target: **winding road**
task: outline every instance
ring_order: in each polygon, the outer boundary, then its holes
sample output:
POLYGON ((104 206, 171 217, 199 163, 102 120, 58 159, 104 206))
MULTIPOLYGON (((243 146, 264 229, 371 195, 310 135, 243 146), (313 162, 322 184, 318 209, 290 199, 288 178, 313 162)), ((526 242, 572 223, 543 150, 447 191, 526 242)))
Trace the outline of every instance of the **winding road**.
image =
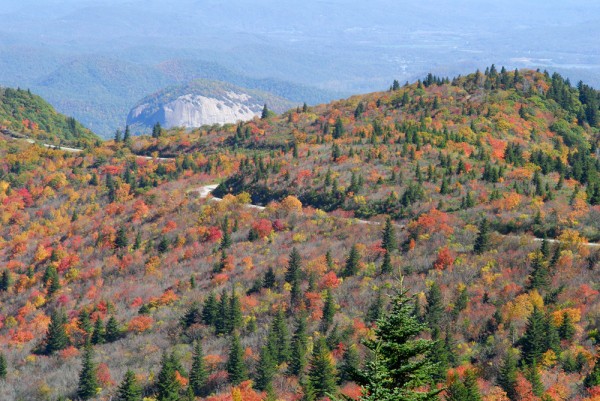
MULTIPOLYGON (((39 144, 45 147, 75 153, 84 151, 82 149, 59 146, 37 142, 33 139, 16 137, 12 136, 16 140, 23 140, 32 144, 39 144)), ((218 186, 218 184, 211 184, 189 190, 188 192, 195 192, 199 194, 199 197, 203 199, 208 197, 218 186)), ((154 160, 165 161, 174 160, 174 158, 154 157, 149 156, 135 155, 136 157, 148 160, 154 160)), ((354 219, 358 224, 381 225, 381 222, 370 221, 359 219, 354 219)), ((246 207, 260 210, 264 210, 266 207, 252 204, 247 204, 246 207)), ((582 245, 593 248, 600 248, 600 243, 585 243, 582 245)), ((561 242, 556 239, 546 239, 546 241, 552 244, 559 243, 561 242)), ((538 242, 542 242, 544 239, 535 237, 533 241, 538 242)), ((504 235, 508 238, 520 238, 516 235, 504 235)), ((404 229, 405 225, 394 224, 397 228, 404 229)), ((221 198, 211 197, 211 200, 216 201, 221 201, 221 198)))
MULTIPOLYGON (((46 148, 60 150, 73 153, 78 153, 83 151, 85 149, 67 147, 44 143, 42 142, 36 141, 30 138, 25 138, 17 136, 11 133, 6 134, 10 135, 12 139, 17 140, 21 140, 31 144, 37 144, 46 148)), ((173 160, 176 158, 164 157, 156 157, 140 155, 134 155, 138 158, 149 160, 153 160, 166 161, 173 160)))
MULTIPOLYGON (((199 197, 203 199, 208 197, 218 186, 218 184, 211 184, 190 190, 189 192, 195 192, 199 194, 199 197)), ((359 219, 352 218, 357 224, 378 225, 383 224, 380 222, 363 220, 359 219)), ((600 248, 600 244, 596 243, 583 243, 582 245, 593 248, 600 248)), ((260 210, 264 210, 266 207, 250 204, 245 206, 249 208, 254 208, 260 210)), ((556 239, 546 239, 547 242, 553 244, 561 242, 556 239)), ((507 238, 519 239, 521 236, 513 235, 503 235, 507 238)), ((533 241, 538 242, 544 241, 544 239, 535 237, 534 236, 533 241)), ((403 230, 406 227, 403 225, 395 224, 393 225, 403 230)), ((221 201, 223 199, 215 197, 211 197, 211 200, 217 201, 221 201)))

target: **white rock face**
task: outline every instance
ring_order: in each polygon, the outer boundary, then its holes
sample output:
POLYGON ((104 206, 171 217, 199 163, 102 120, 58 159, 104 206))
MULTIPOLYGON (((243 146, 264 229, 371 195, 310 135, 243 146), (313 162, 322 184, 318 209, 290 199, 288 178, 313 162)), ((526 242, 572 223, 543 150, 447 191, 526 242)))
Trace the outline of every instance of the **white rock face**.
POLYGON ((167 88, 148 96, 142 100, 132 109, 127 117, 127 124, 131 126, 135 134, 147 134, 156 123, 167 129, 175 127, 196 128, 205 125, 224 124, 250 120, 261 113, 266 103, 271 111, 282 112, 297 105, 290 101, 267 92, 242 88, 225 82, 202 80, 198 79, 181 86, 167 88))
POLYGON ((168 128, 176 126, 182 126, 188 128, 215 124, 234 123, 238 121, 245 121, 251 119, 261 111, 263 105, 257 104, 242 103, 250 100, 247 95, 239 95, 231 96, 228 92, 228 96, 222 100, 196 95, 189 94, 180 97, 175 100, 168 103, 163 106, 165 126, 168 128))

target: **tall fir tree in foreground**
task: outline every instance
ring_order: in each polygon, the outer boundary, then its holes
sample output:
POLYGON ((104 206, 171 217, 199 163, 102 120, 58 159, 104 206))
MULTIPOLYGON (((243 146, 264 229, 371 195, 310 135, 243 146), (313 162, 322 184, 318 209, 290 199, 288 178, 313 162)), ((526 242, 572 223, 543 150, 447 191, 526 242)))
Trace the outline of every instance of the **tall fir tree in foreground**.
POLYGON ((366 341, 365 345, 375 354, 362 373, 363 389, 365 394, 361 400, 368 401, 428 401, 437 400, 440 391, 433 386, 432 379, 437 367, 437 362, 432 359, 431 354, 436 342, 420 337, 427 329, 427 325, 419 321, 414 311, 414 296, 408 296, 408 291, 404 289, 401 279, 399 291, 391 303, 391 311, 385 316, 378 320, 374 339, 366 341))

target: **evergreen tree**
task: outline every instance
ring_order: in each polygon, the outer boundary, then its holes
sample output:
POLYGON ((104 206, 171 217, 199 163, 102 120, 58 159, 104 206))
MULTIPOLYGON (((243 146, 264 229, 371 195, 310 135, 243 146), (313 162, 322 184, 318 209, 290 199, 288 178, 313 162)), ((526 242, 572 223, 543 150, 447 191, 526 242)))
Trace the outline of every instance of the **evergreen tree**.
POLYGON ((300 313, 296 323, 296 328, 293 335, 291 345, 291 351, 289 369, 289 373, 292 375, 301 375, 307 364, 306 352, 308 344, 307 328, 306 313, 300 313))
POLYGON ((215 318, 215 334, 226 334, 229 326, 228 322, 229 312, 229 304, 227 294, 224 289, 221 294, 220 299, 218 305, 218 312, 215 318))
POLYGON ((162 236, 160 241, 157 246, 157 250, 160 254, 164 254, 168 250, 169 246, 169 241, 167 237, 166 236, 162 236))
POLYGON ((108 343, 113 342, 119 339, 121 335, 121 331, 117 321, 115 317, 111 315, 106 324, 104 338, 108 343))
POLYGON ((537 365, 537 361, 534 359, 530 365, 526 367, 524 371, 525 377, 530 383, 532 386, 532 390, 533 394, 539 397, 544 393, 544 387, 542 383, 537 365))
POLYGON ((277 362, 272 353, 268 345, 261 347, 259 361, 257 367, 256 388, 261 391, 272 390, 272 380, 277 370, 277 362))
POLYGON ((358 271, 361 256, 355 243, 351 248, 349 253, 347 257, 344 269, 342 273, 342 277, 348 277, 356 275, 358 271))
POLYGON ((142 389, 137 380, 133 371, 128 370, 125 375, 123 380, 118 388, 116 401, 142 401, 142 389))
POLYGON ((431 353, 435 345, 435 341, 419 338, 421 333, 426 330, 426 325, 420 322, 414 312, 414 301, 407 294, 401 283, 399 291, 392 301, 392 307, 389 314, 380 319, 375 330, 375 339, 366 341, 365 345, 374 353, 374 357, 362 374, 362 380, 365 390, 369 395, 362 399, 368 401, 390 401, 394 400, 419 401, 437 400, 440 390, 433 388, 426 392, 416 391, 424 386, 431 383, 437 364, 431 357, 431 353))
POLYGON ((184 330, 195 324, 202 322, 202 316, 198 302, 194 301, 186 311, 180 320, 181 325, 184 330))
POLYGON ((100 185, 99 184, 99 182, 98 177, 96 173, 94 173, 93 172, 92 177, 89 182, 89 185, 96 186, 100 185))
POLYGON ((60 280, 57 269, 53 265, 49 265, 45 271, 42 280, 47 289, 48 296, 52 296, 55 293, 60 289, 60 280))
POLYGON ((122 134, 120 130, 118 128, 115 132, 114 140, 116 144, 117 143, 121 142, 122 138, 122 134))
POLYGON ((93 397, 98 393, 99 387, 96 372, 96 366, 92 359, 94 355, 92 345, 88 342, 85 347, 83 357, 83 363, 79 378, 77 393, 78 397, 82 400, 87 400, 93 397))
POLYGON ((301 297, 302 293, 300 286, 301 284, 300 279, 296 279, 291 283, 290 296, 290 304, 292 309, 294 309, 300 306, 302 302, 302 301, 301 297))
POLYGON ((342 365, 340 371, 340 375, 339 380, 341 384, 348 381, 353 381, 357 377, 357 373, 359 370, 360 360, 360 356, 357 348, 355 344, 353 344, 348 347, 344 353, 342 361, 342 365))
POLYGON ((128 245, 127 233, 125 227, 121 226, 117 232, 114 244, 115 248, 120 249, 126 248, 128 245))
POLYGON ((531 261, 532 268, 532 272, 530 276, 529 281, 528 287, 531 289, 536 289, 539 291, 546 290, 550 282, 550 275, 547 263, 542 252, 540 251, 536 251, 533 256, 532 263, 531 261))
POLYGON ((227 329, 228 333, 241 328, 243 323, 243 317, 242 313, 240 299, 233 288, 231 296, 229 300, 229 305, 228 309, 229 315, 227 321, 227 329))
POLYGON ((139 230, 136 235, 135 240, 133 246, 133 250, 139 250, 142 244, 141 232, 139 230))
POLYGON ((455 319, 457 318, 460 312, 464 310, 468 306, 469 298, 467 291, 467 287, 462 287, 464 288, 460 289, 459 294, 456 300, 453 310, 453 315, 455 319))
POLYGON ((312 383, 308 377, 302 377, 300 378, 300 382, 302 390, 303 395, 301 399, 301 401, 316 401, 316 395, 315 390, 313 387, 312 383))
POLYGON ((388 217, 382 233, 382 248, 386 250, 389 253, 393 252, 396 248, 396 239, 395 230, 391 218, 388 217))
POLYGON ((268 108, 266 103, 265 102, 261 115, 261 119, 265 119, 269 117, 270 113, 270 112, 268 108))
POLYGON ((159 122, 158 122, 153 126, 152 133, 152 137, 154 138, 158 138, 161 136, 162 132, 162 128, 159 122))
POLYGON ((301 258, 300 254, 296 248, 294 247, 289 255, 288 266, 285 276, 285 281, 291 284, 292 283, 300 278, 301 258))
POLYGON ((216 319, 218 315, 218 303, 215 294, 211 291, 207 297, 204 303, 202 311, 202 320, 204 324, 209 325, 213 325, 216 323, 216 319))
POLYGON ((12 284, 12 280, 11 273, 8 269, 4 269, 0 278, 0 292, 4 291, 8 291, 9 289, 12 284))
POLYGON ((84 309, 82 309, 79 314, 78 317, 78 327, 82 330, 87 334, 88 334, 92 333, 93 327, 91 322, 89 313, 84 309))
POLYGON ((284 311, 280 307, 272 322, 269 334, 269 342, 268 346, 272 356, 277 364, 281 364, 290 360, 290 343, 289 332, 286 321, 284 311))
POLYGON ((97 344, 101 344, 104 342, 105 338, 105 334, 104 325, 102 320, 99 316, 94 323, 93 331, 92 334, 91 339, 91 343, 95 345, 97 344))
POLYGON ((552 350, 557 355, 561 355, 560 339, 559 330, 554 326, 552 314, 548 313, 545 317, 544 325, 545 333, 545 344, 544 346, 545 350, 552 350))
POLYGON ((466 372, 464 379, 464 383, 466 390, 466 396, 465 401, 483 401, 477 384, 477 378, 474 370, 471 369, 466 372))
POLYGON ((498 379, 498 383, 501 388, 506 392, 510 400, 516 400, 518 395, 516 390, 517 376, 517 358, 513 349, 509 349, 505 356, 499 372, 498 379))
POLYGON ((206 386, 208 378, 208 373, 205 366, 204 361, 204 357, 201 342, 197 341, 194 348, 192 359, 192 364, 189 376, 189 386, 193 391, 194 395, 199 396, 206 396, 206 386))
POLYGON ((540 251, 544 259, 545 260, 549 260, 551 251, 549 242, 544 235, 540 249, 540 251))
POLYGON ((131 143, 131 134, 129 125, 126 125, 123 137, 123 141, 126 145, 130 145, 131 143))
POLYGON ((369 308, 366 319, 367 323, 374 323, 382 317, 384 309, 384 301, 382 291, 383 290, 379 289, 375 299, 369 308))
POLYGON ((290 298, 292 308, 296 307, 300 304, 301 298, 300 281, 301 257, 299 253, 296 248, 293 248, 290 254, 288 263, 288 267, 285 276, 285 281, 291 285, 290 298))
POLYGON ((445 342, 441 340, 441 336, 439 327, 435 327, 432 331, 432 340, 434 340, 434 345, 431 350, 431 354, 430 355, 431 359, 437 362, 436 368, 432 374, 432 377, 436 382, 445 379, 449 366, 449 357, 445 342))
POLYGON ((446 401, 481 401, 481 395, 477 386, 477 378, 473 370, 467 370, 463 381, 455 374, 450 379, 450 384, 446 390, 446 401))
POLYGON ((546 346, 546 324, 544 315, 540 309, 536 306, 534 306, 534 310, 529 317, 524 335, 519 342, 521 346, 523 361, 525 364, 530 365, 535 360, 541 360, 543 353, 548 349, 546 346))
POLYGON ((445 401, 465 401, 469 399, 469 395, 466 386, 463 382, 458 376, 459 375, 455 374, 450 377, 450 383, 446 390, 445 401))
POLYGON ((430 288, 427 294, 426 319, 431 329, 439 328, 440 322, 444 313, 444 307, 442 297, 441 290, 437 282, 434 282, 430 288))
POLYGON ((575 334, 576 330, 574 324, 570 315, 566 312, 564 312, 562 317, 562 321, 558 331, 559 335, 562 340, 571 340, 575 334))
POLYGON ((474 245, 474 252, 477 254, 481 254, 485 252, 489 249, 490 245, 490 226, 488 221, 485 217, 479 224, 479 232, 474 245))
POLYGON ((333 320, 335 313, 335 303, 331 292, 328 288, 325 295, 324 307, 323 308, 323 312, 320 324, 320 331, 325 334, 333 322, 333 320))
POLYGON ((391 260, 391 255, 389 251, 386 251, 384 254, 382 263, 381 268, 381 274, 388 274, 392 272, 393 268, 391 260))
POLYGON ((594 367, 593 368, 587 376, 585 377, 584 382, 584 386, 587 388, 595 387, 596 386, 600 386, 600 353, 596 358, 594 367))
POLYGON ((69 344, 69 339, 65 329, 65 325, 67 321, 67 317, 64 311, 58 310, 52 313, 45 341, 45 354, 49 355, 55 352, 65 349, 69 344))
POLYGON ((332 135, 334 139, 339 139, 343 135, 345 131, 343 125, 343 123, 340 116, 336 120, 333 133, 332 135))
POLYGON ((177 379, 177 368, 179 363, 174 353, 170 355, 164 352, 162 357, 160 370, 157 379, 156 388, 157 386, 157 401, 179 401, 179 393, 181 389, 180 383, 177 379))
POLYGON ((320 336, 314 345, 313 351, 309 366, 308 379, 314 392, 314 394, 317 399, 325 396, 334 394, 337 388, 336 383, 336 371, 329 350, 327 346, 325 337, 320 336))
POLYGON ((361 397, 361 401, 381 401, 414 400, 418 400, 418 398, 400 398, 405 396, 401 394, 402 389, 399 387, 395 387, 385 360, 380 350, 382 344, 378 344, 373 351, 373 356, 371 360, 367 365, 365 372, 362 372, 363 376, 363 392, 365 395, 361 397))
POLYGON ((7 361, 5 356, 4 353, 0 352, 0 380, 2 380, 6 378, 8 372, 7 365, 7 361))
POLYGON ((238 334, 234 332, 232 336, 231 341, 229 352, 229 357, 226 365, 226 369, 228 373, 229 377, 229 381, 234 385, 239 385, 243 381, 247 379, 247 369, 245 363, 243 359, 243 351, 238 334))
POLYGON ((274 288, 276 281, 276 277, 272 267, 269 267, 269 268, 265 274, 263 281, 263 287, 271 289, 274 288))
POLYGON ((223 235, 222 239, 221 237, 220 248, 222 250, 224 250, 230 247, 231 247, 232 243, 231 235, 229 229, 229 225, 228 220, 226 217, 222 227, 223 235))
POLYGON ((446 353, 449 366, 456 366, 458 362, 458 358, 455 352, 457 348, 455 343, 450 329, 450 325, 446 325, 444 343, 445 353, 446 353))

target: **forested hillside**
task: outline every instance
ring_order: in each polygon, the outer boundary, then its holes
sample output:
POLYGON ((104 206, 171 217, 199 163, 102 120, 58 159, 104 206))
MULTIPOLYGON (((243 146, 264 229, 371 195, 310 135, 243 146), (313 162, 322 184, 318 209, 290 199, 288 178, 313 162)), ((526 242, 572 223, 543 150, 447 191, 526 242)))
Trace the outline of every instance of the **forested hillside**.
POLYGON ((599 92, 581 83, 575 86, 559 76, 527 70, 509 72, 492 66, 485 71, 452 79, 430 76, 413 84, 393 83, 389 90, 313 107, 304 106, 274 117, 269 111, 247 123, 186 131, 155 128, 152 136, 119 138, 73 154, 0 138, 0 394, 7 400, 246 400, 488 400, 598 400, 600 392, 600 364, 596 364, 600 325, 600 225, 599 92), (220 184, 213 195, 203 196, 209 184, 220 184))
POLYGON ((54 108, 40 97, 33 94, 28 90, 5 88, 0 88, 0 127, 21 134, 33 139, 37 139, 53 144, 71 144, 82 146, 87 142, 98 139, 92 132, 84 127, 73 118, 57 113, 54 108))

